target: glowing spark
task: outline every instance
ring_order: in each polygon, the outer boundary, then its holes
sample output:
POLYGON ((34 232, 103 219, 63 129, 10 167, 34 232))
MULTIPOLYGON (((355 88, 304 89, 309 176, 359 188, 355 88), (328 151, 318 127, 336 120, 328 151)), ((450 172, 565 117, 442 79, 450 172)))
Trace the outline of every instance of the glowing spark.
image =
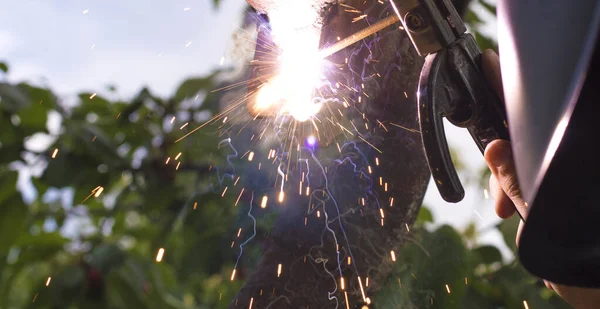
POLYGON ((378 167, 379 165, 379 161, 378 157, 375 158, 376 164, 378 167))
POLYGON ((248 157, 248 161, 252 162, 251 161, 253 160, 254 156, 254 152, 250 152, 248 157))
POLYGON ((222 197, 224 197, 224 196, 227 191, 228 187, 225 187, 224 191, 222 193, 222 197))
MULTIPOLYGON (((234 186, 237 185, 238 181, 240 180, 240 176, 238 176, 235 181, 234 184, 234 186)), ((243 192, 243 189, 242 190, 243 192)))
POLYGON ((364 301, 366 301, 366 298, 364 290, 360 276, 358 276, 358 280, 361 293, 363 300, 364 301))
POLYGON ((249 309, 252 309, 253 302, 253 298, 251 298, 249 306, 249 309))
POLYGON ((82 15, 83 13, 84 15, 88 13, 89 13, 89 9, 86 9, 82 11, 82 15))
POLYGON ((282 270, 282 264, 278 264, 277 275, 277 277, 280 277, 282 270))
POLYGON ((451 292, 448 284, 445 285, 445 286, 448 294, 452 293, 451 292))
POLYGON ((309 196, 310 192, 310 187, 307 186, 306 189, 306 196, 309 196))
POLYGON ((97 198, 99 197, 104 190, 105 189, 101 186, 99 186, 96 190, 94 197, 97 198))
POLYGON ((170 162, 170 158, 169 156, 166 160, 165 164, 168 164, 170 162))
POLYGON ((344 293, 345 298, 346 302, 346 305, 347 309, 351 309, 350 308, 347 292, 345 290, 344 293))
POLYGON ((407 232, 410 232, 410 229, 407 223, 405 223, 405 225, 407 232))
POLYGON ((369 285, 369 277, 366 277, 366 281, 365 286, 368 287, 369 285))
POLYGON ((242 228, 239 228, 237 235, 237 237, 240 237, 242 230, 242 228))
POLYGON ((372 174, 372 170, 371 166, 368 166, 368 170, 369 174, 372 174))
POLYGON ((160 248, 157 253, 156 260, 156 262, 161 262, 163 258, 165 250, 164 248, 160 248))
POLYGON ((193 206, 194 211, 197 207, 198 203, 196 201, 193 206))
POLYGON ((351 258, 349 255, 347 258, 347 264, 350 265, 351 265, 351 258))
POLYGON ((345 290, 345 282, 344 277, 341 277, 340 280, 341 290, 345 290))
POLYGON ((378 209, 380 210, 380 214, 382 219, 385 218, 383 209, 382 208, 378 209))
POLYGON ((268 200, 268 198, 266 195, 262 197, 261 206, 261 208, 264 208, 262 209, 266 208, 268 200))
POLYGON ((57 147, 53 152, 51 158, 52 156, 52 159, 56 158, 57 155, 59 150, 57 147))
POLYGON ((174 122, 176 118, 177 117, 173 116, 170 122, 171 124, 174 123, 174 122))
POLYGON ((394 198, 392 197, 390 200, 390 207, 393 207, 394 198))
POLYGON ((33 304, 35 302, 37 298, 39 293, 36 293, 32 301, 33 304))
POLYGON ((528 304, 526 300, 523 301, 524 309, 529 309, 529 308, 528 304))
POLYGON ((97 96, 97 93, 93 93, 89 98, 90 100, 97 96))
POLYGON ((393 123, 390 123, 390 125, 395 126, 402 129, 406 130, 413 133, 417 133, 420 134, 421 132, 419 130, 413 129, 393 123))
POLYGON ((51 277, 48 277, 45 285, 48 286, 49 286, 51 281, 51 277))
POLYGON ((388 183, 386 182, 384 186, 384 191, 387 192, 388 190, 388 183))
POLYGON ((383 180, 381 176, 379 179, 379 182, 380 186, 383 186, 383 180))
POLYGON ((190 46, 192 43, 190 40, 185 46, 186 48, 190 46))
POLYGON ((279 196, 279 203, 282 203, 284 200, 284 192, 282 191, 280 191, 279 196))
POLYGON ((394 251, 392 251, 394 250, 390 251, 392 261, 395 262, 396 262, 396 256, 394 251))
POLYGON ((180 131, 181 130, 186 127, 189 123, 187 121, 185 124, 180 127, 180 131))
POLYGON ((321 211, 317 210, 317 217, 320 218, 320 212, 321 211))
POLYGON ((180 166, 181 162, 178 162, 176 168, 176 170, 178 170, 180 166))
POLYGON ((235 276, 236 271, 235 267, 232 272, 232 274, 230 280, 233 281, 235 276))
POLYGON ((180 154, 179 152, 175 158, 175 160, 178 160, 179 158, 182 154, 182 152, 180 152, 180 154))
POLYGON ((467 277, 463 278, 465 279, 465 285, 468 285, 468 278, 467 277))
MULTIPOLYGON (((369 297, 368 296, 365 300, 365 301, 368 305, 371 304, 371 301, 369 297)), ((367 309, 369 308, 367 306, 363 306, 363 308, 367 307, 367 309)))
POLYGON ((192 9, 190 8, 184 8, 184 11, 189 11, 192 9))
POLYGON ((483 218, 477 211, 478 210, 474 210, 474 212, 480 219, 484 219, 483 218))
POLYGON ((240 199, 244 191, 244 189, 243 187, 234 205, 235 208, 239 202, 240 199))

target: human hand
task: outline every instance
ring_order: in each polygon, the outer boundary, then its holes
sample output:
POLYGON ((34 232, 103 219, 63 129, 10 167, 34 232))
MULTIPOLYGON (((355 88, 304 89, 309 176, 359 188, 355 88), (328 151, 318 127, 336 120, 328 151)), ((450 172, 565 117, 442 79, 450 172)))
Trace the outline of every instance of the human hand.
MULTIPOLYGON (((528 204, 523 200, 519 186, 510 142, 505 140, 495 140, 486 147, 484 155, 487 164, 492 174, 490 178, 490 192, 495 202, 495 210, 498 216, 504 219, 511 217, 517 209, 526 219, 528 204)), ((600 307, 600 289, 595 289, 583 288, 560 285, 544 281, 547 287, 555 291, 566 301, 577 309, 591 309, 600 307)), ((501 79, 499 58, 497 54, 491 50, 487 50, 483 53, 482 60, 482 64, 484 73, 488 81, 494 90, 502 97, 503 92, 501 79)), ((517 235, 515 240, 518 246, 524 223, 525 222, 521 221, 518 228, 517 235)))

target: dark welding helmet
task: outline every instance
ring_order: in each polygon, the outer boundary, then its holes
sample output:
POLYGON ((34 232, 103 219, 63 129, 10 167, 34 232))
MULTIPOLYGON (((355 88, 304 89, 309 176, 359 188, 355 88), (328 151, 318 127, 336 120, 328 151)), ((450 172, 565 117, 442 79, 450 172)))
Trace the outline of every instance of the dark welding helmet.
POLYGON ((530 208, 519 244, 519 258, 526 269, 535 275, 555 283, 589 287, 600 287, 600 53, 597 45, 600 16, 600 0, 552 0, 538 1, 516 0, 500 0, 498 4, 499 50, 509 126, 518 177, 523 196, 530 208))

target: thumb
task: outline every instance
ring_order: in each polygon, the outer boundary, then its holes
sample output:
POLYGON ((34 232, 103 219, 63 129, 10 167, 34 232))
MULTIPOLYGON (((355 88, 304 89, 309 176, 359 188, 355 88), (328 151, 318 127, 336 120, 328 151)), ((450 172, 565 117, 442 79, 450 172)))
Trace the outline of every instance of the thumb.
MULTIPOLYGON (((521 214, 526 214, 526 203, 523 201, 514 164, 510 142, 505 140, 495 140, 486 147, 484 157, 493 175, 496 179, 500 187, 521 214)), ((513 205, 507 205, 503 207, 510 207, 513 205)))

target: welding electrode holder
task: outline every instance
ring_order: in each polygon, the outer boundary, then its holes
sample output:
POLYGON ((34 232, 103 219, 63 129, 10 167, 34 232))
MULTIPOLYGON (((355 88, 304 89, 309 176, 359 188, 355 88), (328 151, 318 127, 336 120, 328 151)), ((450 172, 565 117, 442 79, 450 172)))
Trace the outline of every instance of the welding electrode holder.
POLYGON ((504 105, 488 84, 481 67, 481 52, 475 40, 471 34, 465 33, 454 42, 438 52, 427 56, 420 76, 418 96, 420 127, 427 159, 435 182, 443 198, 449 202, 460 202, 464 196, 464 191, 452 162, 445 135, 443 123, 444 117, 455 126, 468 129, 481 152, 485 151, 486 146, 494 140, 501 139, 509 140, 509 136, 504 105))

